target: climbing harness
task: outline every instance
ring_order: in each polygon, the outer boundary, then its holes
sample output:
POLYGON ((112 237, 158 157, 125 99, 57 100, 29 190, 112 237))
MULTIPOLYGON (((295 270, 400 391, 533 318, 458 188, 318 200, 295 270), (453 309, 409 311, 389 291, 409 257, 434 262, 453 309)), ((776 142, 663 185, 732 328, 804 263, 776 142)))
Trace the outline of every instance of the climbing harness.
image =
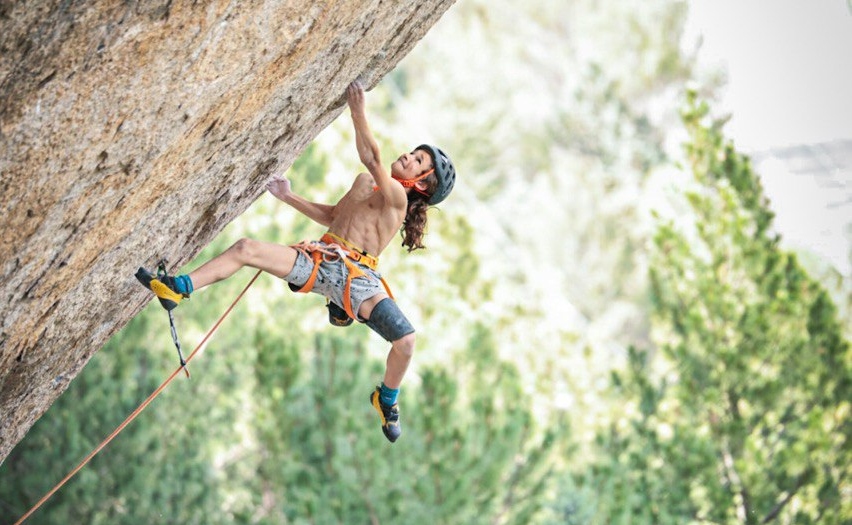
MULTIPOLYGON (((357 319, 351 303, 351 284, 353 279, 368 276, 357 264, 361 264, 373 270, 378 267, 378 258, 359 248, 350 242, 335 234, 328 232, 321 237, 319 242, 303 242, 291 246, 313 261, 313 265, 310 276, 302 287, 293 289, 299 293, 307 293, 312 290, 316 281, 320 265, 324 261, 333 261, 342 260, 347 267, 347 276, 343 294, 343 309, 350 319, 357 319)), ((383 276, 379 278, 389 297, 393 298, 393 294, 383 276)), ((333 324, 342 324, 335 321, 333 324)))
POLYGON ((104 448, 148 406, 177 376, 181 370, 186 371, 186 366, 203 347, 225 319, 261 274, 259 270, 212 327, 184 362, 181 356, 182 362, 180 366, 104 440, 87 456, 29 510, 13 525, 20 525, 35 512, 54 494, 75 475, 98 453, 104 448))
POLYGON ((331 232, 328 232, 322 236, 320 240, 325 243, 333 246, 338 245, 343 248, 349 258, 356 262, 363 264, 374 270, 378 267, 378 258, 359 248, 347 240, 331 232))

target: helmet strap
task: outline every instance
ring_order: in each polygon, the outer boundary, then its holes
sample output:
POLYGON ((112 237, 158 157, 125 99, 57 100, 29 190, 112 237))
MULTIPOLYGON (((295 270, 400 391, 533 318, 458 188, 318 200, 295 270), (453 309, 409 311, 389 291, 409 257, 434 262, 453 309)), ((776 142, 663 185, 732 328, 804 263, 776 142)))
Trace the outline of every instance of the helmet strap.
POLYGON ((418 190, 415 186, 417 182, 425 178, 434 172, 434 168, 414 178, 410 179, 402 179, 395 176, 391 176, 406 188, 413 188, 421 193, 423 193, 422 191, 418 190))

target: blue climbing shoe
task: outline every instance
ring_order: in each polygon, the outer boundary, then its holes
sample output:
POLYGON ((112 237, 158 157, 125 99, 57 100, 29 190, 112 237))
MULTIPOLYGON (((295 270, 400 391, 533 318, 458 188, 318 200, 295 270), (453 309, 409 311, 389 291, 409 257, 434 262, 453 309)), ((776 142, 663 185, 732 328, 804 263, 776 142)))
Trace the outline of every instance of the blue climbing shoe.
POLYGON ((399 415, 398 402, 390 406, 382 403, 380 396, 380 387, 378 387, 370 394, 370 400, 371 404, 379 414, 384 435, 391 442, 395 442, 400 436, 402 432, 399 420, 399 415))

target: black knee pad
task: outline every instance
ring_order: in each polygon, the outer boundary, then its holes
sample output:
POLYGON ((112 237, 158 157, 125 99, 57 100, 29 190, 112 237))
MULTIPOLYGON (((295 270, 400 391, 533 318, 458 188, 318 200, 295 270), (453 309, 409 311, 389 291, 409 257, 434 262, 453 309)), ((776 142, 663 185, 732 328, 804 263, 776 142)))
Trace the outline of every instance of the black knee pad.
POLYGON ((415 332, 414 328, 393 300, 389 298, 385 298, 376 305, 372 311, 369 319, 366 323, 370 328, 389 342, 393 342, 405 336, 415 332))

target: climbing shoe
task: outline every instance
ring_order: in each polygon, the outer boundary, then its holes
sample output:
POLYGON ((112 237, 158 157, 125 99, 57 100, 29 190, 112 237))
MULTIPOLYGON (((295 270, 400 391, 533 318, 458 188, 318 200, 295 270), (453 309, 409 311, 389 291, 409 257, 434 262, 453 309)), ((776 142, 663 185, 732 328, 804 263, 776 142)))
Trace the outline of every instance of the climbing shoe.
POLYGON ((327 304, 330 324, 341 327, 345 327, 350 325, 353 323, 353 319, 349 317, 345 310, 333 302, 329 301, 327 304))
POLYGON ((140 267, 135 275, 137 279, 157 296, 161 304, 167 311, 171 311, 178 306, 182 299, 189 298, 189 294, 182 294, 176 291, 175 277, 167 275, 164 271, 159 271, 156 275, 144 268, 140 267))
POLYGON ((390 406, 382 403, 380 396, 380 387, 376 387, 375 391, 370 394, 370 402, 379 414, 382 426, 382 430, 385 436, 389 441, 394 442, 398 439, 401 434, 401 429, 399 421, 399 415, 398 402, 390 406))

